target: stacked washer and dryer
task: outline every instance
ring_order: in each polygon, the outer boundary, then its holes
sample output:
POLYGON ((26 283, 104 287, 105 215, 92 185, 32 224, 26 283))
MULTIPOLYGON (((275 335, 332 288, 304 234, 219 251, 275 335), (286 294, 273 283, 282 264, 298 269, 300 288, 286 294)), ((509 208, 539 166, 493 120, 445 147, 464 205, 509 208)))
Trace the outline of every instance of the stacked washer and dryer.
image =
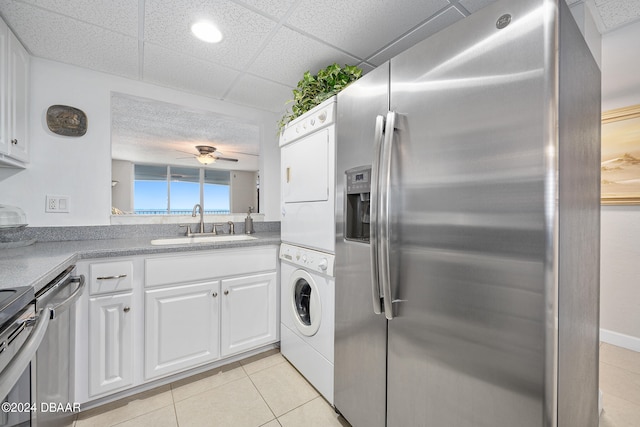
POLYGON ((288 124, 280 136, 281 160, 281 194, 282 208, 281 235, 282 243, 280 253, 281 269, 281 353, 324 397, 329 403, 333 405, 334 355, 334 306, 335 200, 335 132, 336 100, 334 96, 288 124))

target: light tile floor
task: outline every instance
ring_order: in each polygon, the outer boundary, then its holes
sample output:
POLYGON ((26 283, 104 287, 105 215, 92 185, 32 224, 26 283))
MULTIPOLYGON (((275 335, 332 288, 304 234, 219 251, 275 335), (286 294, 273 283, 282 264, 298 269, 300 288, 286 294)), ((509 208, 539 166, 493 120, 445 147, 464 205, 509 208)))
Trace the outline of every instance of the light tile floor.
POLYGON ((600 344, 600 388, 603 393, 603 411, 600 417, 600 427, 640 427, 640 353, 618 347, 605 343, 600 344))
POLYGON ((106 427, 110 426, 127 427, 186 427, 193 426, 200 427, 215 426, 234 427, 344 427, 349 425, 286 360, 276 349, 259 355, 115 402, 79 414, 74 427, 106 427))
MULTIPOLYGON (((349 425, 343 418, 338 416, 330 406, 282 356, 276 349, 269 352, 235 363, 79 414, 75 427, 106 427, 110 426, 127 427, 227 426, 240 427, 345 427, 349 425)), ((600 387, 604 394, 604 410, 600 418, 600 427, 640 427, 640 353, 603 343, 600 347, 600 387)))

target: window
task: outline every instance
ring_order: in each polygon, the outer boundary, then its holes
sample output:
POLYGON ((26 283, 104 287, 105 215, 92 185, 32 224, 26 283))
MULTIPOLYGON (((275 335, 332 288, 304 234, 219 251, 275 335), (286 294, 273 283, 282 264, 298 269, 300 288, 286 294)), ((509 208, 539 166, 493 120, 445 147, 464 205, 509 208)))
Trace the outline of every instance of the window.
POLYGON ((225 214, 230 213, 230 175, 229 171, 170 166, 134 165, 134 214, 191 214, 195 204, 202 204, 205 213, 225 214))
POLYGON ((200 170, 195 168, 175 167, 170 167, 169 194, 169 214, 191 214, 193 209, 194 205, 200 203, 200 170))

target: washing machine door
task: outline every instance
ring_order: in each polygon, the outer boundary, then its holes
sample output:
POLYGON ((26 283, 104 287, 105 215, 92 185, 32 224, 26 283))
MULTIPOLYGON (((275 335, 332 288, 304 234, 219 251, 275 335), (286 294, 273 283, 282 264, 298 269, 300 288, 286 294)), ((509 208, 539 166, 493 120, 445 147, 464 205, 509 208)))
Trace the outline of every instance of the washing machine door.
POLYGON ((294 323, 299 332, 306 336, 312 336, 316 334, 321 323, 321 303, 317 285, 309 273, 303 270, 297 270, 292 276, 290 287, 291 291, 290 296, 290 307, 294 323))

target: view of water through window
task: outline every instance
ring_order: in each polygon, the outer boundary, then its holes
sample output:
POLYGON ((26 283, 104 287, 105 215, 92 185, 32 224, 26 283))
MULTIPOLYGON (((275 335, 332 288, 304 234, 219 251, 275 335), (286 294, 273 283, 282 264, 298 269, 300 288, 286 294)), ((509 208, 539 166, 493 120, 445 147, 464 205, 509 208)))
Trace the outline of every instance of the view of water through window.
POLYGON ((202 187, 204 211, 207 214, 230 214, 230 180, 228 171, 212 170, 205 170, 202 175, 199 168, 135 165, 134 198, 134 213, 139 214, 168 214, 177 215, 192 214, 194 204, 201 204, 200 193, 202 187))

